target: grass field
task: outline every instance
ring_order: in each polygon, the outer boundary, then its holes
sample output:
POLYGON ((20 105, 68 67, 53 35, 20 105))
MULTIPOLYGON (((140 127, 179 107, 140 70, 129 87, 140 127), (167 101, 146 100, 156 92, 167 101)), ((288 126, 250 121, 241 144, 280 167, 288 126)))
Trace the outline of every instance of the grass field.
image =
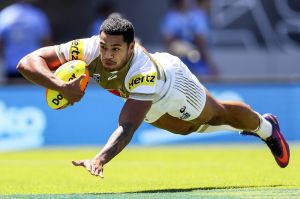
POLYGON ((101 179, 90 175, 84 168, 72 167, 71 160, 90 158, 97 152, 98 148, 51 148, 39 150, 16 152, 0 153, 0 198, 120 198, 228 198, 300 198, 300 145, 291 145, 291 156, 290 165, 284 169, 279 168, 275 162, 270 152, 265 145, 236 145, 220 144, 219 146, 215 145, 138 148, 128 148, 118 156, 104 168, 105 179, 101 179))

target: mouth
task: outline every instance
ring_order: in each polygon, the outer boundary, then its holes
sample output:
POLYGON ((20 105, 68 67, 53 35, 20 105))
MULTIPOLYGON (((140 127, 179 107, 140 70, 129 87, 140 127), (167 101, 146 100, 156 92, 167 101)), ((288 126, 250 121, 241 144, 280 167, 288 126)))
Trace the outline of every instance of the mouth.
POLYGON ((103 64, 108 67, 115 65, 116 63, 110 60, 105 60, 104 59, 103 64))

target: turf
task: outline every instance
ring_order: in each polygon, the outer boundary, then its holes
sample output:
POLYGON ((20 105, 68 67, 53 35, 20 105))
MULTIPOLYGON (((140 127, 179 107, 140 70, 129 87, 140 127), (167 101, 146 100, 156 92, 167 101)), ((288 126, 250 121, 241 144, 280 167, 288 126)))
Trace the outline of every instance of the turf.
POLYGON ((207 198, 278 198, 297 198, 300 194, 300 145, 291 145, 291 156, 290 165, 284 169, 279 168, 275 162, 270 152, 265 145, 221 145, 188 146, 139 148, 128 147, 104 168, 105 179, 101 179, 90 175, 85 169, 71 166, 71 160, 90 158, 97 152, 98 148, 52 148, 19 152, 0 153, 0 198, 196 198, 201 196, 207 198))

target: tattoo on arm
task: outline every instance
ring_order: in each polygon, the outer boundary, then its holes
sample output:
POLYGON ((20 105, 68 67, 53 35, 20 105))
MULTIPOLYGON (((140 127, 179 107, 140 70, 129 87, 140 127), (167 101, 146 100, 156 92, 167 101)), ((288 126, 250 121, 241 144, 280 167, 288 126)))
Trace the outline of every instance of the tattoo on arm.
POLYGON ((111 136, 108 141, 100 152, 96 157, 98 157, 100 158, 102 163, 105 164, 108 162, 124 149, 129 143, 131 140, 136 129, 135 129, 133 124, 129 123, 125 123, 125 124, 120 125, 113 133, 111 136))

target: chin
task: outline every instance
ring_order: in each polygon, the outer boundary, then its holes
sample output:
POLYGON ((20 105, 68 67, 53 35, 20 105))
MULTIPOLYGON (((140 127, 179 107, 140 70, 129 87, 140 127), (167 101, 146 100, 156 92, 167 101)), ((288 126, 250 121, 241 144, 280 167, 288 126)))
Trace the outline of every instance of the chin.
POLYGON ((103 65, 103 67, 105 70, 110 72, 120 70, 120 67, 118 67, 115 65, 111 66, 107 66, 103 65))
POLYGON ((103 64, 103 68, 108 71, 113 70, 114 67, 112 66, 108 66, 103 64))
POLYGON ((113 71, 113 69, 103 66, 104 70, 109 72, 113 71))

